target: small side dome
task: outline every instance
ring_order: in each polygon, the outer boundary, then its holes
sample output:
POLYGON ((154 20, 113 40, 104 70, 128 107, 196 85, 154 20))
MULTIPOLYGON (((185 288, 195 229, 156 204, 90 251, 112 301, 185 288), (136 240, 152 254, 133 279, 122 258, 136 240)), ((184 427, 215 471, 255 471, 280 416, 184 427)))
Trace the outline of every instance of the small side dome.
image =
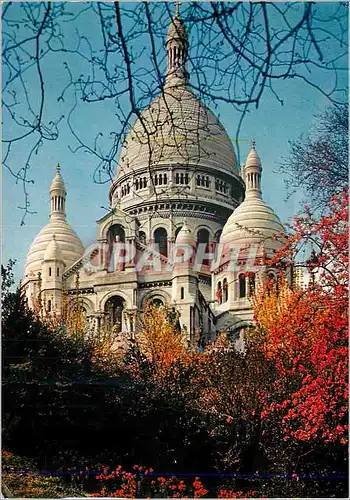
POLYGON ((57 164, 55 176, 51 184, 50 191, 50 222, 43 227, 30 246, 25 263, 24 276, 35 276, 41 269, 42 264, 44 260, 58 259, 57 255, 59 255, 59 259, 65 263, 67 268, 82 257, 84 253, 84 248, 80 239, 76 233, 67 222, 65 213, 66 191, 64 182, 60 172, 60 166, 57 164))
POLYGON ((84 252, 83 244, 77 234, 65 220, 56 220, 56 219, 49 222, 39 233, 34 240, 29 249, 25 265, 24 276, 36 274, 41 270, 41 266, 44 259, 47 248, 50 243, 54 234, 61 253, 62 258, 67 268, 83 256, 84 252))
POLYGON ((233 244, 248 247, 254 245, 261 247, 269 254, 281 246, 281 240, 285 234, 285 230, 280 220, 274 211, 265 202, 262 198, 261 183, 261 178, 262 168, 261 161, 256 151, 255 142, 252 141, 251 148, 247 158, 245 166, 243 169, 246 187, 245 199, 241 205, 235 209, 224 226, 220 239, 222 245, 228 245, 233 244))
POLYGON ((184 220, 184 223, 179 232, 176 239, 176 245, 188 245, 194 247, 196 244, 196 240, 194 235, 192 231, 188 225, 186 220, 184 220))
POLYGON ((243 245, 256 244, 263 244, 266 250, 273 250, 277 248, 281 245, 276 238, 281 238, 281 234, 286 232, 279 218, 273 210, 261 199, 255 199, 246 199, 233 213, 229 218, 223 229, 220 239, 220 244, 239 244, 243 245))
POLYGON ((44 254, 44 261, 54 260, 58 261, 62 261, 64 262, 63 256, 59 245, 57 241, 56 242, 56 238, 55 234, 53 234, 52 239, 48 245, 44 254))

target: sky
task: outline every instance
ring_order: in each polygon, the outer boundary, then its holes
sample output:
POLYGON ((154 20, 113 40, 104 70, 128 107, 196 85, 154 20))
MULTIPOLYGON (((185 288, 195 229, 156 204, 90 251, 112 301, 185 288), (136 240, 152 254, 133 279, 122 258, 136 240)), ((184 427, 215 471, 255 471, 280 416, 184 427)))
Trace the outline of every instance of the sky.
MULTIPOLYGON (((30 177, 35 182, 27 186, 31 210, 37 212, 26 216, 25 225, 21 225, 23 213, 18 207, 23 205, 23 189, 5 167, 2 176, 3 209, 2 214, 2 260, 4 264, 11 258, 16 259, 15 278, 17 282, 21 277, 27 252, 36 235, 49 219, 49 187, 59 161, 67 190, 67 219, 87 247, 95 240, 97 229, 96 221, 105 214, 108 207, 109 184, 95 184, 92 177, 96 167, 96 158, 82 150, 74 151, 77 143, 62 119, 59 139, 45 143, 31 162, 30 177)), ((242 161, 248 153, 250 141, 254 138, 263 168, 262 186, 264 199, 276 212, 283 222, 289 222, 300 209, 303 193, 297 193, 288 200, 283 175, 277 171, 278 164, 289 152, 289 141, 296 139, 302 134, 309 134, 315 123, 315 115, 323 113, 328 103, 324 96, 302 81, 289 80, 278 83, 284 102, 283 107, 271 93, 264 94, 258 109, 252 108, 244 120, 240 138, 242 161)), ((96 133, 103 132, 106 142, 111 132, 119 132, 113 102, 106 101, 101 103, 78 106, 72 120, 76 131, 85 138, 92 139, 96 133)), ((48 59, 43 66, 45 85, 48 90, 47 107, 52 116, 67 115, 74 97, 68 93, 64 102, 56 100, 66 82, 64 62, 67 57, 72 64, 77 64, 70 55, 58 55, 48 59)), ((220 104, 215 110, 230 137, 235 138, 239 115, 234 108, 220 104)), ((15 146, 12 162, 15 172, 25 162, 31 141, 19 141, 15 146)), ((87 18, 86 28, 92 45, 98 36, 95 20, 87 18)), ((36 76, 29 71, 25 77, 34 98, 37 87, 36 76)), ((10 120, 4 118, 3 137, 9 136, 14 128, 10 120)), ((324 79, 324 73, 315 74, 315 81, 324 79)), ((84 4, 76 4, 75 9, 82 9, 84 4)), ((348 83, 343 76, 344 86, 348 83)))

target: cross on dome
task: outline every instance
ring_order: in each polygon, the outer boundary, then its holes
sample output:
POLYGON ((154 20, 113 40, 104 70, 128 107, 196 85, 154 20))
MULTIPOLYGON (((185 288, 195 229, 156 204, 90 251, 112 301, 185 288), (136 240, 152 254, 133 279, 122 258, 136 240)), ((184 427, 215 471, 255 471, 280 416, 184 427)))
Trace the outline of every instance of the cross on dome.
POLYGON ((175 3, 175 18, 178 19, 180 18, 180 15, 179 10, 181 2, 178 0, 176 0, 175 3))

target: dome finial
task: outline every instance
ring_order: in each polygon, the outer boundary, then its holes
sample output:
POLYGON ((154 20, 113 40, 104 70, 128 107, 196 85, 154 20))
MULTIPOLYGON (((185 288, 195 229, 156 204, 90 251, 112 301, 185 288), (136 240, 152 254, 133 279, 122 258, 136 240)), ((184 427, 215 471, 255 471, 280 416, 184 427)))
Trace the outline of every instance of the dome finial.
POLYGON ((252 138, 251 143, 251 149, 254 149, 255 150, 256 143, 254 138, 253 140, 252 138))
POLYGON ((175 0, 175 17, 176 19, 180 19, 180 15, 179 10, 181 2, 179 0, 175 0))
POLYGON ((57 163, 56 170, 57 173, 60 173, 61 169, 60 165, 61 164, 57 163))

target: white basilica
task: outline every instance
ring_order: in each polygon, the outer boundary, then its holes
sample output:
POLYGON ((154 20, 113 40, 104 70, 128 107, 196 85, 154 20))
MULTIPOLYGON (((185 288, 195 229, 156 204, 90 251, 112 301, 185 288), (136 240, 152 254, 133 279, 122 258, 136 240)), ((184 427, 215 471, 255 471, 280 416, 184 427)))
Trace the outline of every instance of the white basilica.
POLYGON ((243 168, 238 168, 235 152, 226 131, 216 117, 191 91, 186 68, 188 45, 186 30, 182 21, 177 14, 171 24, 166 38, 167 70, 162 91, 143 112, 129 132, 121 151, 115 178, 109 190, 110 211, 97 222, 97 241, 93 248, 84 249, 82 242, 66 220, 65 203, 67 194, 59 166, 50 188, 50 220, 33 241, 28 253, 22 283, 30 306, 39 297, 45 304, 46 312, 60 314, 63 292, 73 301, 79 296, 87 316, 94 325, 118 325, 121 335, 132 336, 137 329, 137 319, 148 301, 168 305, 180 314, 180 324, 191 341, 200 333, 206 339, 213 339, 218 332, 229 331, 235 335, 252 322, 253 315, 249 296, 260 274, 250 263, 271 254, 280 244, 284 229, 277 215, 262 199, 261 184, 262 165, 253 143, 243 168), (173 256, 185 246, 193 249, 193 255, 182 261, 173 256), (128 245, 135 250, 119 252, 125 258, 115 259, 115 247, 128 245), (209 255, 215 255, 215 267, 209 255))

